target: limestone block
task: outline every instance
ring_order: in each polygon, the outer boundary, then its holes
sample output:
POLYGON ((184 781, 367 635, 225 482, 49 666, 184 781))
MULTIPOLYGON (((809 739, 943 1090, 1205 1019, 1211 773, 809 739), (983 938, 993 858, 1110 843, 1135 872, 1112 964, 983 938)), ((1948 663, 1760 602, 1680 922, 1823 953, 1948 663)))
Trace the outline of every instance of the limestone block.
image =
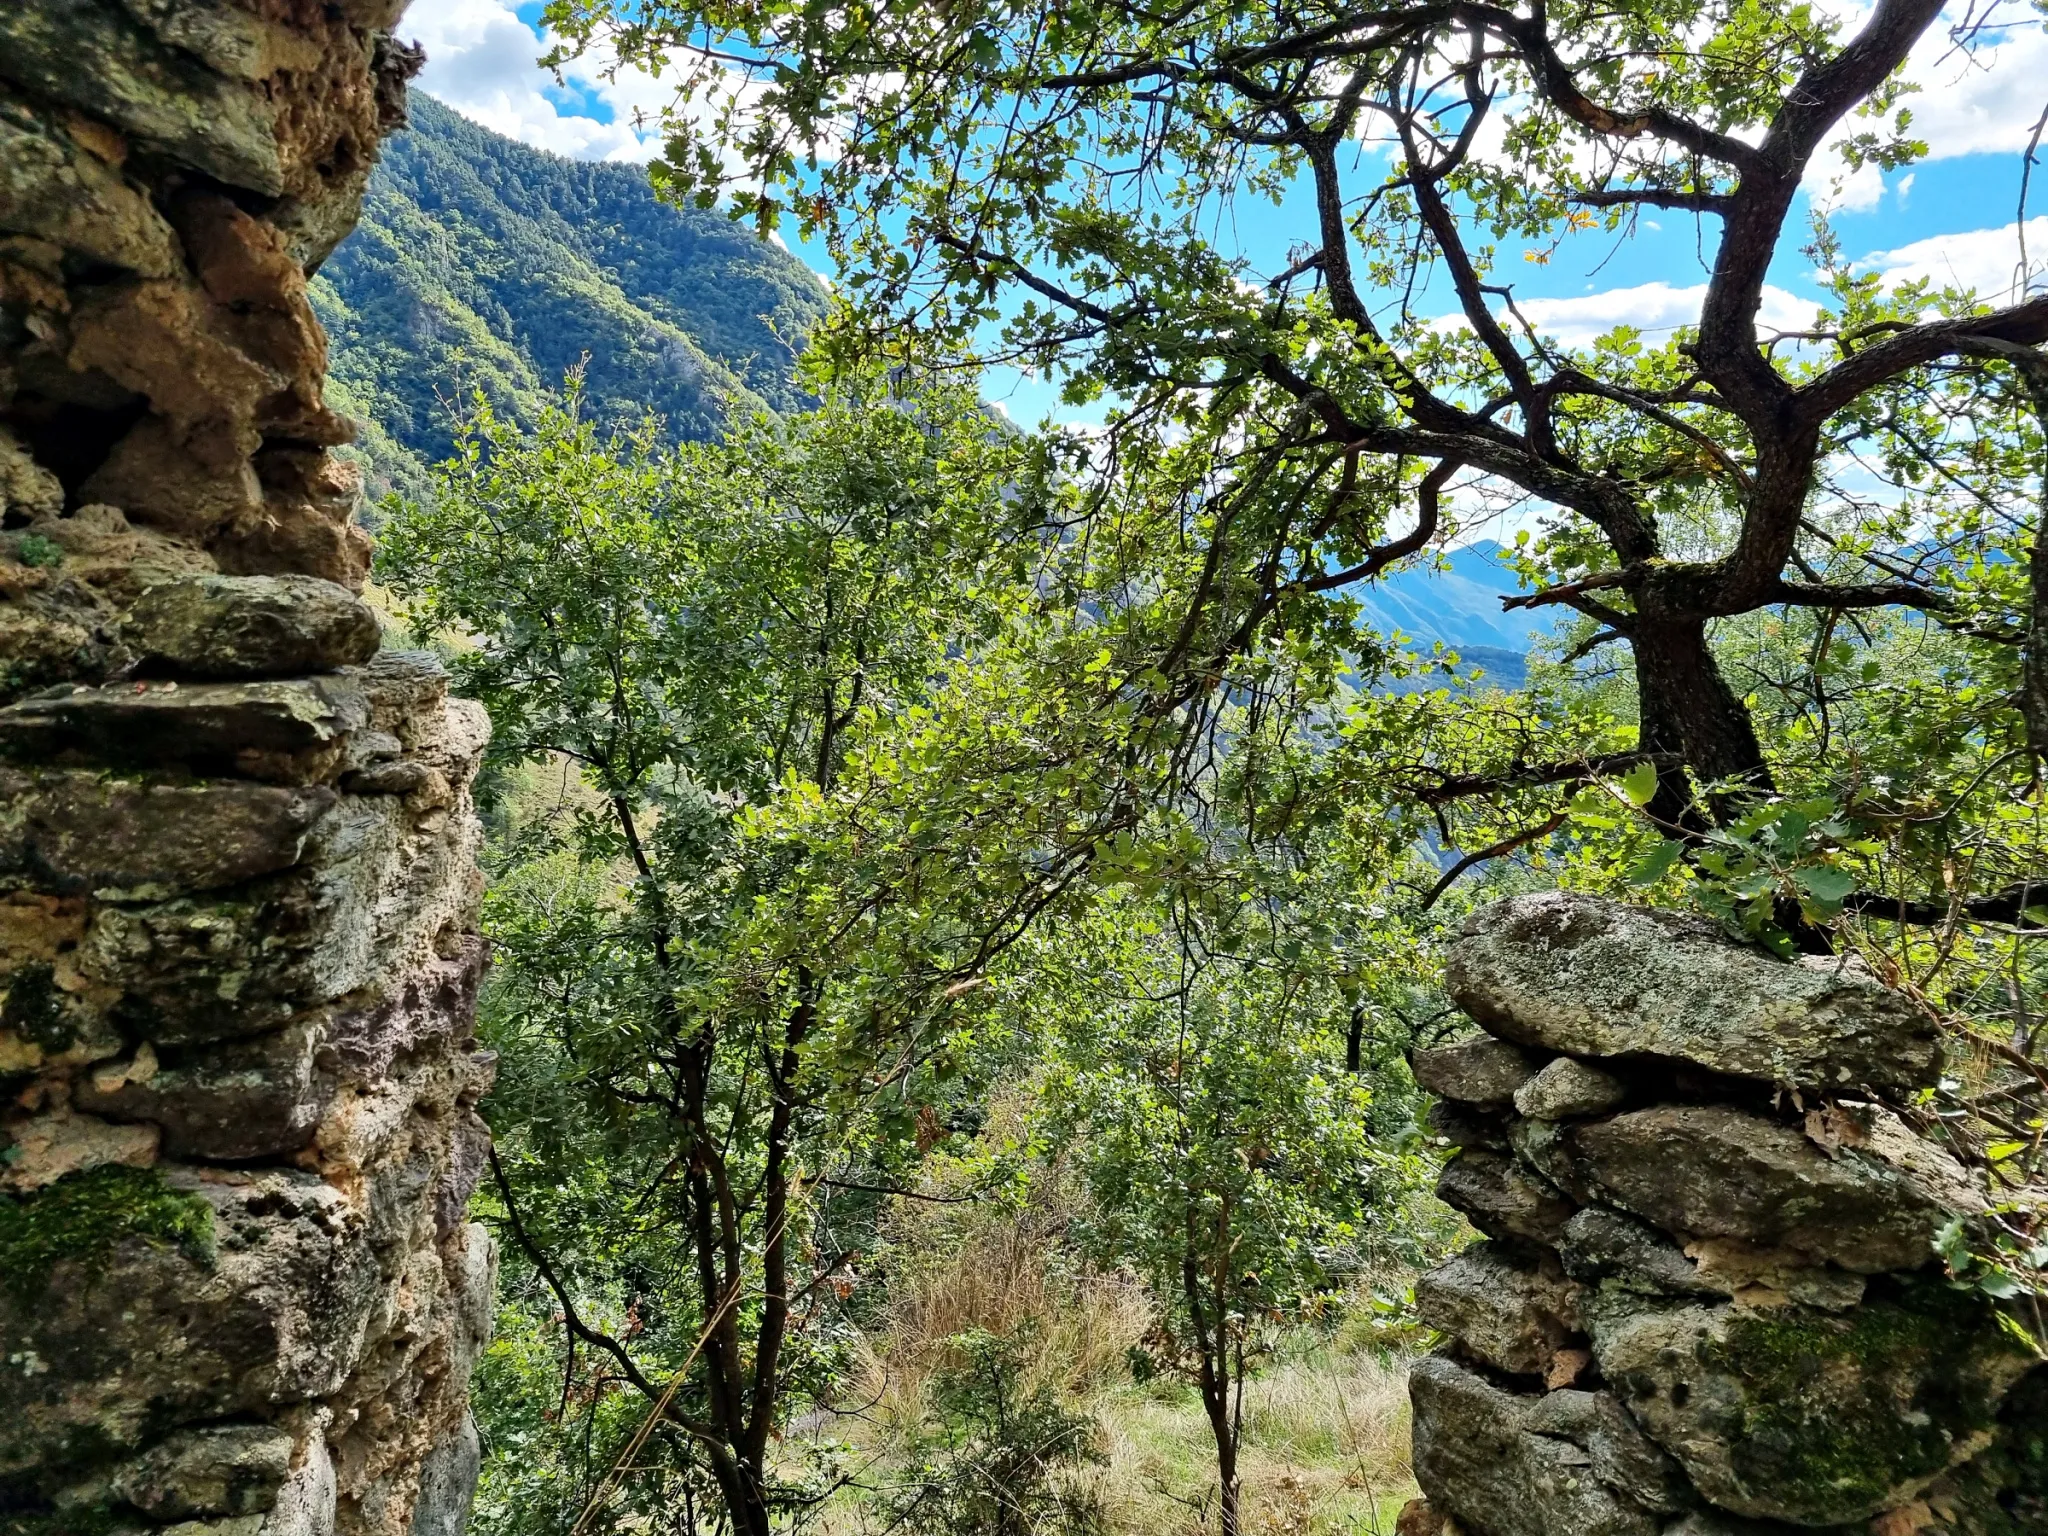
POLYGON ((1447 1163, 1436 1187, 1437 1197, 1466 1215, 1479 1230, 1494 1238, 1516 1237, 1554 1246, 1573 1212, 1573 1203, 1554 1187, 1510 1157, 1468 1149, 1447 1163))
POLYGON ((1678 1513, 1698 1502, 1696 1494, 1675 1461, 1650 1439, 1610 1391, 1554 1390, 1530 1404, 1524 1424, 1530 1432, 1564 1439, 1588 1451, 1595 1476, 1628 1500, 1654 1513, 1678 1513))
POLYGON ((1553 1260, 1542 1264, 1496 1242, 1480 1242, 1420 1278, 1415 1285, 1415 1313, 1426 1326, 1452 1337, 1462 1354, 1509 1374, 1544 1376, 1551 1370, 1555 1355, 1576 1336, 1579 1326, 1576 1289, 1553 1260))
POLYGON ((481 1446, 474 1419, 466 1413, 458 1426, 435 1446, 423 1467, 408 1536, 464 1536, 481 1462, 481 1446))
MULTIPOLYGON (((276 105, 238 80, 225 77, 187 49, 196 42, 217 62, 234 67, 224 5, 161 6, 165 13, 212 13, 208 20, 171 28, 171 40, 154 33, 125 7, 101 0, 46 0, 38 5, 11 5, 0 10, 0 74, 50 99, 91 111, 169 156, 203 170, 222 181, 274 196, 285 190, 285 170, 278 141, 276 105)), ((244 36, 255 34, 262 24, 245 12, 244 36)), ((284 28, 265 28, 268 36, 287 36, 284 28)))
POLYGON ((335 802, 334 793, 326 788, 275 786, 239 780, 168 782, 82 769, 20 770, 0 764, 0 877, 30 888, 71 895, 99 893, 111 899, 143 900, 234 885, 291 867, 299 861, 312 828, 335 802))
POLYGON ((1589 1058, 1644 1056, 1687 1061, 1716 1072, 1829 1090, 1864 1084, 1889 1091, 1930 1086, 1939 1075, 1940 1051, 1934 1023, 1850 957, 1807 957, 1791 964, 1729 941, 1713 923, 1684 915, 1643 910, 1576 893, 1549 892, 1516 897, 1482 908, 1469 918, 1446 959, 1446 986, 1454 1000, 1493 1035, 1527 1046, 1589 1058))
MULTIPOLYGON (((57 122, 53 116, 10 103, 0 109, 0 232, 31 236, 91 258, 94 262, 147 276, 168 276, 180 263, 175 234, 145 194, 125 178, 118 167, 57 122)), ((59 487, 53 504, 37 509, 8 495, 7 450, 0 444, 0 503, 37 515, 56 515, 63 505, 59 487)))
POLYGON ((1537 1063, 1520 1050, 1502 1041, 1483 1038, 1434 1049, 1413 1051, 1410 1066, 1419 1085, 1438 1096, 1468 1104, 1497 1107, 1511 1103, 1518 1088, 1537 1071, 1537 1063))
POLYGON ((20 760, 46 760, 60 753, 80 753, 111 764, 161 765, 182 764, 197 772, 218 772, 289 784, 320 782, 335 770, 346 736, 366 723, 369 710, 360 690, 347 675, 329 678, 188 684, 166 681, 61 690, 24 700, 0 711, 0 755, 20 760))
POLYGON ((291 1467, 295 1439, 289 1431, 270 1423, 210 1425, 176 1434, 118 1468, 108 1482, 108 1493, 157 1520, 259 1514, 272 1508, 291 1467))
POLYGON ((306 1145, 337 1086, 316 1068, 326 1018, 314 1011, 267 1035, 180 1051, 169 1065, 158 1064, 148 1044, 149 1070, 137 1073, 130 1064, 116 1063, 80 1078, 74 1090, 74 1102, 94 1113, 161 1127, 164 1154, 175 1158, 238 1162, 284 1155, 306 1145))
POLYGON ((379 1301, 379 1275, 362 1219, 342 1192, 313 1175, 275 1169, 245 1173, 167 1169, 171 1184, 201 1198, 212 1212, 216 1255, 211 1263, 185 1249, 131 1236, 90 1259, 60 1258, 34 1293, 0 1289, 0 1409, 0 1476, 56 1467, 142 1444, 167 1423, 258 1414, 274 1403, 325 1397, 347 1382, 361 1355, 366 1327, 379 1301))
POLYGON ((2003 1331, 1988 1307, 1965 1294, 1928 1284, 1903 1291, 1896 1299, 1871 1299, 1841 1315, 1793 1305, 1761 1309, 1697 1304, 1591 1318, 1596 1359, 1638 1423, 1677 1460, 1705 1499, 1732 1513, 1811 1526, 1861 1521, 1907 1500, 1991 1443, 2000 1401, 2036 1360, 2003 1331))
POLYGON ((1510 1150, 1505 1116, 1500 1113, 1439 1098, 1431 1104, 1425 1115, 1425 1127, 1448 1146, 1503 1152, 1510 1150))
POLYGON ((1514 1104, 1518 1114, 1538 1120, 1557 1121, 1601 1114, 1620 1105, 1627 1098, 1627 1086, 1610 1074, 1565 1056, 1555 1059, 1515 1091, 1514 1104))
POLYGON ((1729 1294, 1698 1274, 1696 1266, 1674 1242, 1644 1223, 1605 1207, 1590 1206, 1575 1213, 1566 1224, 1558 1248, 1565 1272, 1576 1281, 1605 1290, 1631 1292, 1645 1296, 1712 1297, 1729 1294))
POLYGON ((192 678, 288 677, 360 664, 374 656, 382 639, 377 614, 346 588, 310 576, 240 576, 206 575, 158 584, 145 592, 129 611, 123 623, 123 639, 147 671, 192 678))
POLYGON ((1933 1260, 1933 1235, 1953 1215, 1983 1208, 1967 1176, 1945 1153, 1911 1135, 1889 1114, 1874 1114, 1863 1145, 1838 1147, 1833 1157, 1804 1132, 1720 1105, 1657 1107, 1577 1126, 1568 1131, 1568 1144, 1580 1178, 1605 1200, 1668 1231, 1700 1238, 1733 1238, 1767 1247, 1791 1249, 1860 1274, 1914 1269, 1933 1260))
POLYGON ((1485 1536, 1657 1536, 1663 1522, 1600 1480, 1591 1452, 1569 1440, 1531 1430, 1528 1417, 1538 1399, 1503 1392, 1472 1371, 1440 1357, 1427 1357, 1414 1365, 1409 1383, 1414 1414, 1414 1471, 1430 1505, 1485 1536))

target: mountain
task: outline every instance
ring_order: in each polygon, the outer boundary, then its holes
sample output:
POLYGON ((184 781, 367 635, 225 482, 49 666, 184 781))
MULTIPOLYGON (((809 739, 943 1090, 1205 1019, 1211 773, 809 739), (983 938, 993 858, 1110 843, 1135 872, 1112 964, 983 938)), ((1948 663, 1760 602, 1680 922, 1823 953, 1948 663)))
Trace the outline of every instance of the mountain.
MULTIPOLYGON (((359 447, 374 491, 420 488, 427 466, 451 450, 449 406, 481 387, 501 410, 523 417, 583 359, 588 408, 602 418, 656 411, 678 438, 715 436, 731 407, 799 411, 812 403, 795 380, 797 350, 827 304, 823 281, 797 258, 715 212, 676 208, 657 199, 641 165, 568 160, 494 134, 420 92, 412 93, 410 130, 387 141, 357 227, 312 282, 312 300, 330 338, 330 399, 364 424, 359 447)), ((1484 540, 1449 552, 1441 566, 1418 565, 1355 591, 1369 623, 1424 650, 1439 640, 1497 683, 1520 684, 1532 636, 1546 627, 1525 614, 1503 614, 1499 598, 1518 589, 1503 546, 1484 540)))
POLYGON ((1364 619, 1383 634, 1407 636, 1409 648, 1426 652, 1435 641, 1459 653, 1465 671, 1479 667, 1491 682, 1514 688, 1526 680, 1526 655, 1556 620, 1525 611, 1503 612, 1500 600, 1520 590, 1507 548, 1492 540, 1482 540, 1448 551, 1440 564, 1415 564, 1349 593, 1361 604, 1364 619))
POLYGON ((571 161, 491 133, 420 92, 411 94, 411 130, 387 140, 357 227, 312 282, 312 301, 330 339, 330 399, 365 425, 360 446, 374 490, 420 485, 427 465, 450 451, 449 403, 481 387, 500 409, 523 416, 583 358, 588 408, 602 417, 652 410, 682 439, 714 436, 731 407, 800 410, 810 402, 795 380, 796 351, 826 305, 825 285, 804 263, 715 211, 680 209, 658 200, 641 165, 571 161))

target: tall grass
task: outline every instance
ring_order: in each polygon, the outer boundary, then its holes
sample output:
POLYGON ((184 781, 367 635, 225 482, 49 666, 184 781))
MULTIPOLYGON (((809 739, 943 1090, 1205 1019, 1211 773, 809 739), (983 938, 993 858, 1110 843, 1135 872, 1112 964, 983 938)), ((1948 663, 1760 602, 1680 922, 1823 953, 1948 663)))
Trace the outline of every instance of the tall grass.
MULTIPOLYGON (((1065 1477, 1103 1509, 1113 1536, 1196 1536, 1216 1530, 1214 1445, 1195 1392, 1173 1379, 1134 1380, 1130 1358, 1155 1325, 1152 1298, 1134 1277, 1092 1272, 1076 1260, 1063 1239, 1080 1194, 1059 1178, 1038 1178, 1022 1202, 966 1201, 969 1176, 938 1172, 920 1191, 927 1199, 898 1201, 885 1227, 886 1302, 856 1349, 859 1367, 839 1413, 820 1418, 813 1433, 846 1443, 866 1485, 881 1484, 926 1408, 926 1389, 934 1373, 953 1359, 953 1339, 975 1328, 1024 1341, 1027 1386, 1049 1385, 1100 1426, 1102 1464, 1065 1477)), ((1408 1462, 1407 1360, 1400 1335, 1342 1328, 1295 1333, 1248 1388, 1241 1467, 1246 1531, 1262 1536, 1391 1536, 1396 1511, 1415 1492, 1408 1462)), ((827 1536, 874 1534, 880 1527, 858 1489, 849 1489, 825 1514, 827 1536)))

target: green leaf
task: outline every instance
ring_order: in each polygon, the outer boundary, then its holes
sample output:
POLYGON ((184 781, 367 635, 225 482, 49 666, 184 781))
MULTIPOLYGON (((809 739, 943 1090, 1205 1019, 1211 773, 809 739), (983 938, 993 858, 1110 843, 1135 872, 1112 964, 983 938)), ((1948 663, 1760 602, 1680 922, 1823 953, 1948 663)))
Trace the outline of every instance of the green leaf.
POLYGON ((1683 844, 1667 839, 1659 842, 1640 857, 1631 868, 1626 878, 1630 884, 1640 886, 1654 885, 1666 878, 1678 863, 1684 851, 1683 844))
POLYGON ((1838 904, 1856 889, 1859 882, 1853 873, 1833 865, 1807 866, 1796 871, 1794 878, 1800 889, 1823 903, 1838 904))
POLYGON ((1633 767, 1619 780, 1618 787, 1628 801, 1639 808, 1647 805, 1655 795, 1658 787, 1659 777, 1656 765, 1650 762, 1642 762, 1633 767))

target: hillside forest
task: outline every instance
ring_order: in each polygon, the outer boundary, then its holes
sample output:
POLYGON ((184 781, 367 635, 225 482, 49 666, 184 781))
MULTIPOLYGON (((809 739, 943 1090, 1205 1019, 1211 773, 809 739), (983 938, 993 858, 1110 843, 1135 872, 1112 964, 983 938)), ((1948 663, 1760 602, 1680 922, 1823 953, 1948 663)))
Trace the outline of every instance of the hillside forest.
POLYGON ((558 46, 658 64, 683 82, 654 168, 571 163, 507 143, 417 94, 355 234, 316 282, 338 399, 361 418, 389 622, 441 651, 495 728, 483 781, 494 1150, 478 1203, 502 1244, 501 1315, 476 1388, 485 1467, 472 1529, 492 1535, 1388 1533, 1409 1496, 1404 1368, 1431 1341, 1409 1310, 1412 1277, 1471 1236, 1430 1191, 1449 1150, 1406 1058, 1468 1029, 1439 987, 1442 946, 1470 910, 1509 892, 1563 888, 1700 913, 1767 953, 1865 964, 1942 1026, 1950 1072, 1910 1113, 1981 1180, 1989 1217, 1943 1233, 1944 1283, 2000 1299, 2034 1348, 2048 1351, 2048 895, 2040 891, 2048 737, 2047 298, 1893 281, 1858 267, 1799 188, 1825 143, 1893 170, 1922 156, 1898 70, 1940 7, 1886 0, 1847 19, 1753 4, 1327 7, 883 0, 849 10, 774 0, 552 0, 558 46), (1589 229, 1628 241, 1645 213, 1694 221, 1711 272, 1696 325, 1570 344, 1522 319, 1504 261, 1589 229), (1505 508, 1523 531, 1485 556, 1528 643, 1476 666, 1415 617, 1505 508), (1315 214, 1284 268, 1260 268, 1224 232, 1295 190, 1315 214), (1796 332, 1757 320, 1770 263, 1789 254, 1817 270, 1826 295, 1796 332), (1072 417, 1027 426, 986 403, 994 370, 1052 381, 1072 417), (831 252, 829 291, 768 236, 831 252))

